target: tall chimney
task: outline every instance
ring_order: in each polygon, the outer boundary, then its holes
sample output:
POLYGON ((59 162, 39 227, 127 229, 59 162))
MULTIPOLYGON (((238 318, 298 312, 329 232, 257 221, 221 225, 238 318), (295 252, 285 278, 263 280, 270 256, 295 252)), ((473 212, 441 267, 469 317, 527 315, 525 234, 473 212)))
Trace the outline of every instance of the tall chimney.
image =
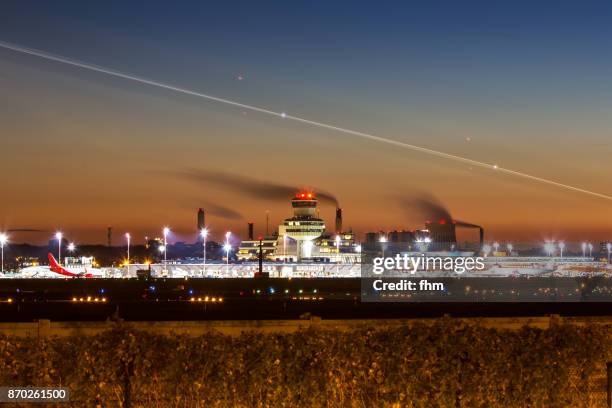
POLYGON ((204 209, 200 208, 198 209, 197 218, 197 231, 198 233, 203 229, 205 228, 205 213, 204 209))
POLYGON ((203 238, 200 233, 205 227, 205 213, 204 209, 200 208, 199 207, 197 214, 197 242, 199 243, 203 242, 203 238))
POLYGON ((339 234, 340 233, 342 232, 342 210, 341 208, 337 208, 336 210, 335 227, 335 232, 339 234))
POLYGON ((248 238, 249 240, 253 240, 254 238, 254 224, 253 222, 249 222, 248 225, 248 238))
POLYGON ((110 247, 112 243, 112 228, 110 225, 107 229, 107 246, 109 246, 110 247))

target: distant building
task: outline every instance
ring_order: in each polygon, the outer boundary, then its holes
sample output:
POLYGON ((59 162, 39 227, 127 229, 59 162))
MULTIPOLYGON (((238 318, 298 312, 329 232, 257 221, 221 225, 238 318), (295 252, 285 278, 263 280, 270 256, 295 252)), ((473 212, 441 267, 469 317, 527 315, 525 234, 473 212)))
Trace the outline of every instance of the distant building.
POLYGON ((367 232, 365 235, 365 243, 373 243, 380 242, 382 238, 382 240, 386 240, 386 242, 399 243, 413 243, 418 239, 422 239, 429 236, 429 232, 425 230, 418 230, 414 231, 404 230, 399 231, 395 230, 387 232, 386 231, 372 232, 367 232))
POLYGON ((605 242, 601 242, 600 245, 600 259, 602 259, 609 262, 612 261, 612 241, 609 241, 605 242))
MULTIPOLYGON (((259 258, 260 244, 260 240, 246 240, 241 242, 235 257, 240 261, 257 261, 259 258)), ((267 261, 273 261, 278 241, 275 237, 261 239, 261 248, 263 255, 263 259, 267 261)))
POLYGON ((342 232, 335 234, 326 233, 314 241, 316 250, 315 253, 319 260, 337 263, 358 263, 361 259, 360 245, 355 238, 355 234, 351 231, 347 232, 342 232))
POLYGON ((381 231, 379 232, 366 232, 365 237, 365 242, 368 243, 374 243, 379 241, 381 236, 385 236, 386 238, 386 233, 385 233, 381 231))
POLYGON ((436 222, 427 222, 426 227, 430 234, 430 238, 432 242, 434 249, 439 250, 448 250, 455 246, 456 246, 456 224, 451 220, 441 219, 436 222))
POLYGON ((94 267, 98 266, 93 256, 87 257, 83 256, 81 257, 76 257, 68 256, 63 259, 64 265, 68 267, 75 266, 79 266, 94 267))
POLYGON ((19 268, 24 268, 28 267, 39 266, 40 264, 39 259, 38 257, 28 256, 19 256, 15 258, 15 260, 18 267, 19 268))
POLYGON ((368 232, 365 235, 365 242, 367 250, 377 250, 382 242, 386 243, 389 248, 400 248, 400 246, 393 244, 407 244, 409 249, 413 247, 421 251, 448 251, 457 250, 457 243, 456 230, 458 227, 475 229, 479 229, 479 242, 477 248, 481 248, 483 244, 484 234, 483 228, 477 225, 451 220, 441 219, 435 222, 427 221, 424 229, 409 231, 411 230, 368 232))

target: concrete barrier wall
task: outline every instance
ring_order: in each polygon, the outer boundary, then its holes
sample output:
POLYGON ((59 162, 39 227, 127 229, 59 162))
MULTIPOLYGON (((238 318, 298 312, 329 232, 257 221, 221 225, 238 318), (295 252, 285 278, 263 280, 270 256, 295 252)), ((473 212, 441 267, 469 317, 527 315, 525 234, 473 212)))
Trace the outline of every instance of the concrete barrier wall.
MULTIPOLYGON (((191 336, 196 336, 213 331, 228 335, 237 336, 243 332, 250 331, 269 333, 291 333, 303 329, 314 327, 336 330, 349 330, 366 326, 386 327, 402 325, 427 324, 433 323, 437 319, 388 319, 322 320, 316 316, 306 320, 268 320, 246 321, 176 321, 154 322, 133 322, 125 323, 132 328, 156 334, 181 334, 191 336)), ((31 323, 0 323, 0 334, 6 335, 36 337, 83 335, 95 335, 115 327, 119 323, 113 322, 52 322, 48 320, 41 320, 31 323)), ((554 324, 564 323, 580 325, 589 324, 603 324, 612 325, 612 317, 562 317, 554 315, 549 317, 541 317, 529 318, 522 317, 504 318, 459 318, 460 321, 492 328, 514 330, 527 326, 545 329, 554 324)))

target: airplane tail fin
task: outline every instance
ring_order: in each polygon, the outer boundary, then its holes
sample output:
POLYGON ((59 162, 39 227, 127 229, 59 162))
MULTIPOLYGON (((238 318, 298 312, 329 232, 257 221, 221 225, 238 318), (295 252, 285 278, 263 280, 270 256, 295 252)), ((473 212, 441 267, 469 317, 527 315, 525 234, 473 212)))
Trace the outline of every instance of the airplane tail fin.
POLYGON ((48 258, 50 266, 50 270, 61 275, 72 277, 74 277, 78 276, 78 275, 67 270, 60 265, 54 257, 52 253, 48 252, 48 258))
POLYGON ((56 272, 61 268, 57 261, 51 252, 48 253, 48 258, 51 270, 56 272))

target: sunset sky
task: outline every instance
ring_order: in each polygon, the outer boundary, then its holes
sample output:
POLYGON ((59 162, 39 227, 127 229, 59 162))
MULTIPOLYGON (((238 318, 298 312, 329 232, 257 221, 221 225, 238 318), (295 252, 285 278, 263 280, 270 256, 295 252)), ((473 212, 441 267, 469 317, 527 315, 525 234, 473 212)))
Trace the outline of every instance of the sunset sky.
MULTIPOLYGON (((6 0, 0 10, 0 40, 251 105, 446 152, 612 196, 612 3, 597 1, 360 2, 320 1, 288 2, 102 2, 6 0)), ((187 175, 199 171, 226 173, 279 184, 318 188, 336 194, 344 211, 346 225, 361 233, 371 230, 421 228, 425 217, 402 204, 414 196, 433 195, 447 206, 455 218, 485 226, 487 237, 500 240, 583 239, 612 239, 612 201, 356 137, 128 81, 0 48, 0 229, 40 229, 40 233, 11 233, 12 242, 46 242, 57 228, 77 242, 106 242, 106 227, 112 225, 117 236, 129 230, 136 239, 159 234, 163 225, 171 226, 176 240, 194 240, 197 207, 208 208, 208 223, 217 239, 228 229, 245 236, 247 221, 255 222, 257 232, 264 232, 266 210, 273 226, 292 213, 288 200, 258 198, 187 175)), ((325 203, 320 211, 328 226, 333 226, 334 207, 325 203)))

